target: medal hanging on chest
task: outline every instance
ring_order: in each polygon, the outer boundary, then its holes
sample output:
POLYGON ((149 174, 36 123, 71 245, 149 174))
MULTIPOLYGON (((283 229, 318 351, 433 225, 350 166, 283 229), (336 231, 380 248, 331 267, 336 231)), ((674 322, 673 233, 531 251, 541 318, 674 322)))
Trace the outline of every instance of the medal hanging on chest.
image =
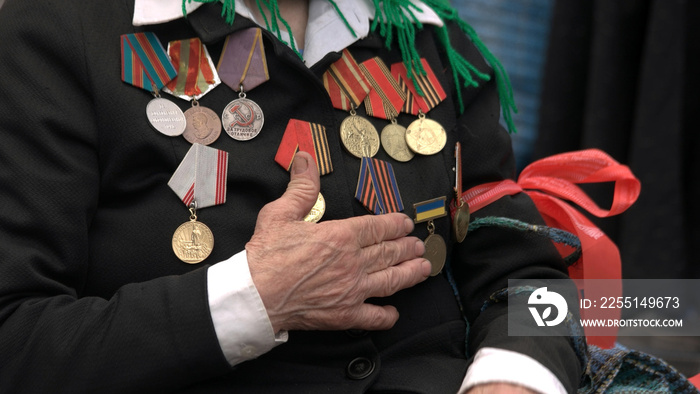
MULTIPOLYGON (((288 123, 275 156, 275 161, 286 170, 289 171, 295 156, 298 151, 303 151, 309 153, 315 161, 320 176, 328 174, 333 171, 333 167, 325 129, 322 125, 312 123, 296 119, 290 119, 288 123)), ((312 211, 303 219, 308 222, 319 222, 325 212, 325 200, 320 192, 312 211)))
POLYGON ((194 143, 167 184, 190 211, 190 220, 177 228, 172 239, 172 248, 177 257, 184 262, 190 264, 196 264, 207 258, 213 249, 214 243, 213 233, 206 225, 197 220, 196 210, 225 203, 226 199, 226 186, 228 166, 228 153, 224 151, 194 143))
POLYGON ((381 134, 381 144, 389 156, 400 162, 408 162, 414 157, 414 153, 409 149, 405 139, 406 129, 398 123, 396 119, 406 99, 406 94, 401 88, 396 80, 391 74, 388 68, 380 58, 375 57, 360 64, 360 68, 372 88, 364 101, 367 114, 373 117, 389 120, 391 123, 383 128, 381 134))
POLYGON ((233 90, 238 92, 238 98, 230 102, 225 108, 221 116, 221 120, 225 131, 232 138, 239 141, 246 141, 255 138, 261 131, 264 124, 264 115, 262 110, 256 102, 247 98, 246 93, 263 83, 269 80, 269 76, 262 38, 262 32, 260 28, 252 28, 233 33, 226 38, 217 69, 222 81, 233 90))
POLYGON ((424 240, 425 248, 424 258, 428 259, 431 263, 431 276, 435 276, 440 273, 445 264, 447 251, 446 244, 442 236, 435 234, 435 228, 434 219, 446 216, 446 210, 445 206, 446 196, 437 198, 414 204, 415 217, 414 221, 416 224, 424 222, 428 222, 428 237, 424 240))
POLYGON ((334 108, 349 111, 350 115, 341 123, 340 130, 341 141, 348 152, 357 158, 372 157, 376 155, 380 146, 379 134, 373 125, 366 119, 357 115, 356 110, 371 90, 369 83, 364 76, 359 66, 349 51, 345 48, 340 59, 332 64, 322 77, 324 86, 329 94, 334 108))
POLYGON ((175 96, 192 102, 192 107, 185 111, 186 126, 183 136, 188 142, 208 145, 214 142, 219 136, 221 132, 221 124, 216 113, 210 109, 200 105, 199 99, 221 83, 206 47, 198 38, 170 42, 168 46, 168 53, 178 67, 177 77, 168 83, 163 90, 175 96))
POLYGON ((470 210, 469 206, 462 198, 462 170, 461 145, 458 141, 455 146, 455 185, 454 189, 455 193, 455 199, 451 207, 454 213, 452 224, 453 224, 453 232, 455 240, 459 243, 463 242, 466 237, 468 230, 470 218, 470 210))
POLYGON ((123 81, 134 86, 151 92, 154 97, 146 106, 146 116, 151 126, 157 131, 167 136, 179 136, 185 131, 186 123, 185 116, 179 107, 174 103, 161 97, 159 92, 169 82, 177 76, 177 72, 164 48, 153 32, 144 32, 142 33, 125 34, 120 36, 121 54, 121 76, 123 81))
POLYGON ((426 118, 426 114, 446 98, 446 94, 426 60, 421 58, 421 63, 425 72, 425 76, 415 72, 413 82, 409 78, 405 65, 401 63, 396 63, 392 65, 391 71, 408 97, 401 111, 420 116, 419 119, 411 123, 406 129, 406 143, 413 152, 423 155, 432 155, 438 153, 444 148, 447 139, 446 130, 436 121, 426 118), (420 87, 421 96, 418 92, 416 85, 420 87))

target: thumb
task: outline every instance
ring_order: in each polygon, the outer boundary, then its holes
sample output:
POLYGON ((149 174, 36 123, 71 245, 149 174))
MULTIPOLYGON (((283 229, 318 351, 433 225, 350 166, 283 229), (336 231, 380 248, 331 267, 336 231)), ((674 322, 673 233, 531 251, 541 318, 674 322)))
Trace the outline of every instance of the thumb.
POLYGON ((310 154, 299 150, 296 154, 291 167, 290 174, 290 181, 285 192, 279 199, 271 204, 280 205, 279 217, 291 220, 302 220, 309 212, 313 207, 318 197, 320 189, 320 180, 317 168, 315 162, 310 154))

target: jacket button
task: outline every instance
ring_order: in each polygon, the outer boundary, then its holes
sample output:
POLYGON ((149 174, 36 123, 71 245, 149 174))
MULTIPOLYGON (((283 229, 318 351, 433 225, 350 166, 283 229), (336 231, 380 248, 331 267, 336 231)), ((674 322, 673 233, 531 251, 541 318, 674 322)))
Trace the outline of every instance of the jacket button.
POLYGON ((375 366, 374 362, 367 358, 363 357, 359 357, 352 360, 348 365, 346 371, 347 376, 351 379, 358 380, 363 379, 371 375, 374 370, 375 366))

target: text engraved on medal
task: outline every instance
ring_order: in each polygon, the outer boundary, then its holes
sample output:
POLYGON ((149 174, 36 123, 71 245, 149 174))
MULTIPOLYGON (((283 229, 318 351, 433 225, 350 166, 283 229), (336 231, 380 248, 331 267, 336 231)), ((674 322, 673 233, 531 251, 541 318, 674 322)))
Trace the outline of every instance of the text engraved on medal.
POLYGON ((403 126, 392 123, 383 128, 381 135, 381 143, 387 153, 394 159, 400 162, 408 162, 414 157, 414 153, 408 147, 405 136, 406 130, 403 126))
POLYGON ((208 145, 214 142, 219 136, 221 132, 221 123, 216 113, 208 108, 199 106, 195 106, 185 111, 185 116, 187 123, 183 136, 187 141, 193 144, 198 143, 204 145, 208 145))
POLYGON ((422 155, 431 155, 440 152, 446 144, 447 136, 443 127, 437 122, 430 119, 420 118, 409 125, 406 132, 406 142, 410 149, 415 152, 422 155))
POLYGON ((174 103, 166 99, 160 98, 154 98, 146 105, 146 112, 147 118, 152 127, 161 133, 167 136, 179 136, 184 132, 186 125, 186 119, 181 109, 174 103))
POLYGON ((224 129, 230 137, 240 141, 247 141, 257 136, 260 132, 264 123, 264 116, 262 111, 258 104, 251 100, 244 98, 239 98, 229 103, 222 113, 222 122, 224 129))
POLYGON ((213 249, 214 243, 213 235, 210 229, 202 223, 197 221, 190 221, 179 226, 173 235, 172 242, 173 249, 177 257, 184 262, 190 264, 195 264, 200 262, 207 258, 213 249))
POLYGON ((305 216, 304 221, 307 222, 316 223, 320 221, 325 212, 326 206, 325 200, 322 194, 319 192, 316 202, 309 213, 305 216))
POLYGON ((374 126, 367 120, 359 116, 348 116, 341 124, 340 130, 341 140, 346 149, 353 155, 359 158, 366 157, 372 157, 376 155, 380 146, 380 141, 379 136, 374 126))

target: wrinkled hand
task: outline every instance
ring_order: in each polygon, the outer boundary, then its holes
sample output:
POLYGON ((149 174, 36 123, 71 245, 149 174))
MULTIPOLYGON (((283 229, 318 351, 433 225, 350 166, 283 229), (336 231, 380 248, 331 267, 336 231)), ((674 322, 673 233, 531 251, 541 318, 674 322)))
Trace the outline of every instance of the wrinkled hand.
POLYGON ((338 330, 350 328, 376 330, 391 328, 398 319, 398 311, 392 306, 378 306, 365 303, 369 297, 384 297, 425 280, 430 275, 430 263, 422 257, 425 247, 419 239, 407 236, 413 229, 413 222, 404 214, 368 215, 341 220, 321 222, 317 224, 304 222, 303 218, 313 207, 320 189, 320 180, 314 161, 308 153, 298 152, 292 166, 290 183, 283 197, 263 207, 258 216, 254 235, 246 245, 247 257, 252 277, 266 308, 274 330, 338 330))

